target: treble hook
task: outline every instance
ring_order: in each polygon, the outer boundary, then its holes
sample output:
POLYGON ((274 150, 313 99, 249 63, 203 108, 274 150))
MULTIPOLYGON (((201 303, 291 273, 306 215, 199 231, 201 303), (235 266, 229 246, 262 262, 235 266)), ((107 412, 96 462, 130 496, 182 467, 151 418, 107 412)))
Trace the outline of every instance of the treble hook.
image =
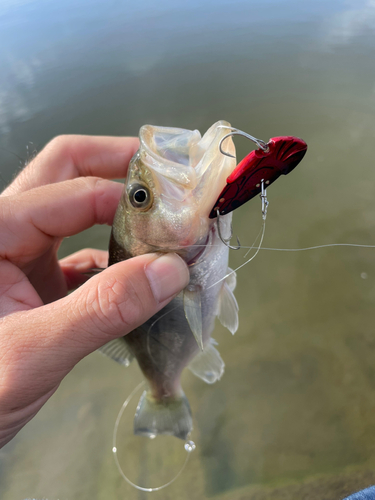
POLYGON ((241 249, 241 245, 238 236, 236 236, 238 246, 233 246, 229 244, 230 241, 233 235, 233 233, 232 224, 229 238, 226 239, 222 237, 220 226, 220 213, 218 208, 217 211, 217 228, 219 237, 222 242, 229 248, 235 250, 241 249))
POLYGON ((226 135, 220 140, 219 147, 220 152, 224 155, 234 158, 236 157, 228 153, 222 150, 222 144, 224 140, 231 136, 236 135, 242 136, 247 138, 253 142, 261 149, 266 153, 270 150, 268 144, 261 140, 256 138, 245 132, 233 127, 221 126, 219 127, 224 128, 226 128, 232 131, 226 135))

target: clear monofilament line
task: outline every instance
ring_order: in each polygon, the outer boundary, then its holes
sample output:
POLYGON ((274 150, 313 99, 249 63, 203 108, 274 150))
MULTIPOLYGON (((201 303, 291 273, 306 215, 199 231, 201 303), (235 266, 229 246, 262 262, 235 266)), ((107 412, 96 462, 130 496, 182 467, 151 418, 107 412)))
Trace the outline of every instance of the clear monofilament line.
POLYGON ((187 454, 181 468, 175 476, 168 482, 160 486, 156 487, 143 487, 134 483, 127 477, 122 468, 119 461, 117 454, 117 434, 119 425, 123 414, 126 408, 136 393, 145 385, 145 381, 143 381, 135 387, 123 404, 118 414, 115 424, 113 433, 112 450, 117 467, 121 475, 126 482, 135 488, 141 491, 147 492, 151 492, 158 491, 167 487, 175 481, 181 474, 185 468, 190 456, 191 452, 195 450, 196 447, 194 441, 186 441, 184 444, 184 449, 186 450, 187 454))
MULTIPOLYGON (((264 219, 263 221, 261 231, 261 238, 258 246, 256 251, 247 261, 236 268, 222 278, 211 285, 207 288, 209 289, 221 282, 223 281, 232 274, 236 272, 243 267, 252 261, 258 254, 261 248, 262 243, 264 238, 266 223, 264 219)), ((253 247, 254 246, 250 247, 246 247, 246 248, 250 248, 250 251, 253 247)))
MULTIPOLYGON (((331 244, 326 244, 308 247, 298 248, 278 248, 266 247, 262 247, 262 250, 276 251, 293 252, 306 251, 332 247, 351 247, 366 248, 370 248, 374 249, 375 245, 362 244, 348 243, 333 243, 331 244)), ((245 248, 249 248, 247 247, 242 247, 245 248)))
POLYGON ((262 230, 261 237, 258 248, 257 249, 255 253, 244 263, 239 266, 235 269, 234 268, 233 272, 236 272, 243 267, 253 260, 258 254, 261 249, 261 246, 263 242, 265 231, 266 224, 264 219, 262 226, 262 230))
MULTIPOLYGON (((344 243, 333 243, 331 244, 325 244, 314 246, 298 248, 285 248, 265 247, 261 247, 260 250, 292 252, 306 251, 334 247, 353 247, 362 248, 375 249, 375 245, 366 244, 344 243)), ((254 248, 255 244, 254 243, 250 246, 246 246, 241 244, 241 248, 250 250, 254 248)), ((207 245, 191 245, 191 247, 202 247, 207 245)), ((221 246, 221 244, 215 244, 211 246, 221 246)), ((256 239, 258 239, 259 233, 258 235, 256 239)), ((245 258, 247 254, 243 257, 245 258)))
POLYGON ((264 222, 261 227, 253 243, 250 247, 245 247, 241 245, 241 248, 248 248, 248 249, 243 258, 245 259, 247 256, 255 246, 256 242, 263 231, 263 235, 264 234, 264 230, 265 222, 264 222))

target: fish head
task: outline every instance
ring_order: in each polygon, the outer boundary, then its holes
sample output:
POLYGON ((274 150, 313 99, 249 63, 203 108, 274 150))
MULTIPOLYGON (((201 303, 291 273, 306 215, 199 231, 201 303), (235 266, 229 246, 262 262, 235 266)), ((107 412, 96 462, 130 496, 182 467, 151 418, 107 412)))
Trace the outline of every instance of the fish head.
MULTIPOLYGON (((118 244, 131 256, 157 251, 165 252, 176 251, 184 257, 184 251, 190 246, 205 240, 214 222, 208 216, 229 175, 236 165, 235 159, 222 154, 219 149, 220 140, 227 134, 230 124, 224 121, 218 121, 202 137, 198 130, 193 131, 175 128, 159 127, 148 125, 143 126, 140 131, 140 147, 130 163, 124 189, 115 218, 113 229, 113 235, 118 244)), ((228 152, 235 156, 235 149, 232 140, 228 139, 226 145, 228 152)))

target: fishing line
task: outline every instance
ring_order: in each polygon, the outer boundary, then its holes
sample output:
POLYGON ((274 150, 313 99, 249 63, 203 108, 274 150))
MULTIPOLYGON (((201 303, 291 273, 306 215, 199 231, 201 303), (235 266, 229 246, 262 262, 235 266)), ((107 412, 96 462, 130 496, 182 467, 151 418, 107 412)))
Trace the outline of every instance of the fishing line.
MULTIPOLYGON (((263 221, 261 231, 261 238, 258 246, 254 254, 245 262, 229 273, 225 275, 225 276, 208 287, 207 289, 209 289, 223 281, 231 275, 252 261, 258 254, 261 249, 261 247, 264 237, 266 224, 264 219, 263 221)), ((254 244, 250 247, 242 247, 242 244, 241 247, 244 248, 249 248, 249 250, 246 254, 245 257, 254 246, 254 244)), ((259 233, 258 234, 258 235, 256 239, 258 239, 259 233)))
POLYGON ((151 325, 148 330, 147 335, 147 350, 152 360, 153 360, 153 356, 151 351, 150 342, 150 335, 151 331, 155 324, 159 321, 164 317, 178 308, 178 306, 177 306, 172 309, 167 311, 156 319, 151 325))
POLYGON ((131 401, 135 395, 141 388, 145 386, 145 381, 143 381, 136 386, 127 398, 123 404, 118 414, 115 424, 113 434, 112 450, 114 457, 115 462, 120 473, 126 482, 138 490, 148 492, 152 492, 161 490, 167 487, 173 483, 182 473, 186 466, 191 454, 196 448, 195 442, 189 440, 184 443, 184 448, 187 454, 182 466, 178 472, 171 480, 164 484, 160 486, 152 487, 145 487, 138 485, 129 479, 124 472, 119 461, 117 453, 117 434, 119 425, 124 412, 128 405, 131 401))
POLYGON ((240 269, 252 261, 258 254, 261 248, 263 242, 265 231, 266 225, 267 213, 269 205, 269 202, 267 198, 267 194, 264 183, 264 181, 262 178, 261 185, 261 192, 260 196, 261 202, 262 226, 260 231, 256 237, 253 244, 246 253, 244 259, 254 247, 259 235, 261 235, 259 244, 254 254, 245 262, 236 268, 237 269, 232 270, 222 278, 211 285, 207 288, 209 289, 223 281, 231 275, 235 273, 240 269))
POLYGON ((264 233, 263 226, 265 226, 265 222, 263 222, 262 226, 253 243, 250 247, 245 247, 241 245, 241 248, 248 248, 248 250, 245 254, 243 258, 246 258, 247 256, 250 252, 255 246, 255 244, 262 232, 264 233))
MULTIPOLYGON (((334 243, 330 244, 326 244, 315 246, 300 248, 282 248, 262 247, 261 251, 262 250, 277 251, 291 252, 306 251, 318 249, 322 248, 335 247, 347 247, 370 248, 375 248, 375 245, 362 244, 348 243, 334 243)), ((242 248, 246 248, 248 247, 244 247, 242 248)))
MULTIPOLYGON (((338 247, 353 247, 362 248, 375 249, 375 245, 366 244, 346 243, 333 243, 329 244, 325 244, 314 246, 298 248, 285 248, 265 247, 261 247, 260 250, 274 251, 293 252, 307 251, 319 249, 323 248, 338 247)), ((245 254, 244 259, 252 248, 253 250, 255 243, 250 246, 245 246, 241 244, 241 248, 245 249, 249 249, 247 253, 245 254)), ((260 233, 259 232, 255 242, 258 238, 260 233)), ((220 245, 211 245, 214 246, 222 246, 220 245)))
MULTIPOLYGON (((366 244, 346 243, 333 243, 331 244, 324 244, 316 246, 297 248, 285 248, 265 247, 261 247, 260 250, 277 251, 282 251, 286 252, 288 251, 293 252, 313 250, 317 249, 333 247, 353 247, 374 249, 375 245, 366 244)), ((255 244, 254 243, 250 246, 246 246, 241 244, 241 248, 246 249, 250 249, 254 248, 255 244)), ((191 245, 188 247, 202 247, 207 245, 191 245)), ((209 246, 220 247, 222 244, 213 244, 209 246)), ((263 230, 261 228, 260 232, 263 230)), ((246 257, 246 253, 244 257, 246 257)))

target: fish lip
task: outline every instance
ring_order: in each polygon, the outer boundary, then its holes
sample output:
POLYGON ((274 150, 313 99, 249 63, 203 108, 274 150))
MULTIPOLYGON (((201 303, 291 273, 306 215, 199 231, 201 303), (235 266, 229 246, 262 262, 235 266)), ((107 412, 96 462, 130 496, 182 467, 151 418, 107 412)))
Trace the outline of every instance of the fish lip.
POLYGON ((205 253, 208 249, 212 240, 215 231, 215 227, 213 224, 208 231, 207 235, 199 240, 197 240, 194 244, 190 245, 175 247, 159 247, 155 245, 146 244, 150 247, 149 253, 163 254, 174 253, 178 254, 185 262, 189 267, 196 265, 202 261, 205 255, 205 253), (195 253, 189 253, 189 249, 191 249, 195 246, 199 247, 195 250, 195 253))
POLYGON ((170 253, 172 252, 178 254, 185 262, 189 267, 191 267, 198 264, 202 261, 210 243, 214 229, 212 227, 208 233, 204 240, 199 240, 194 244, 181 247, 155 250, 158 253, 170 253), (195 253, 189 253, 189 249, 190 249, 196 245, 198 246, 195 253))

